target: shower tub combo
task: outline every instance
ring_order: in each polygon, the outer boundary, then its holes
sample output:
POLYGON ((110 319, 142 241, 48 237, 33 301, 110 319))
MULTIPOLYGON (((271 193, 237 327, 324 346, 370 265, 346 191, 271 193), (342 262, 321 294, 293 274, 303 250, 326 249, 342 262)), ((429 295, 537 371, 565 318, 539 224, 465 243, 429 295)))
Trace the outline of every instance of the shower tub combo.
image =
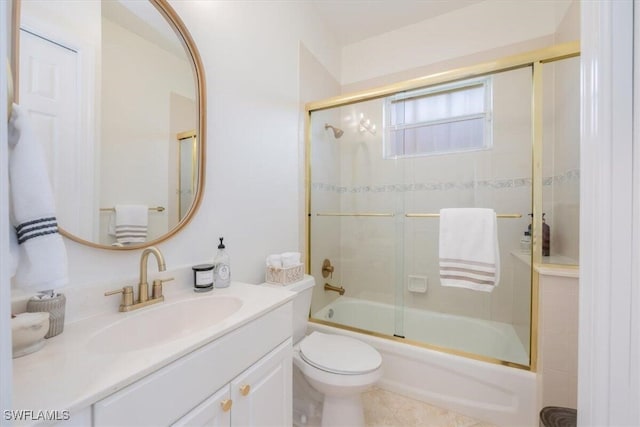
POLYGON ((392 330, 395 308, 391 305, 354 298, 342 296, 312 315, 312 320, 309 325, 310 330, 355 337, 372 345, 382 354, 384 375, 379 384, 382 388, 421 400, 500 425, 518 426, 535 424, 537 414, 535 373, 493 364, 417 346, 406 345, 406 341, 429 343, 434 347, 465 349, 461 353, 480 355, 502 353, 505 360, 520 360, 524 364, 528 363, 527 352, 510 324, 414 309, 404 309, 404 339, 389 340, 372 335, 370 331, 376 331, 387 336, 394 336, 392 330))
MULTIPOLYGON (((452 70, 359 93, 307 103, 306 177, 307 193, 306 227, 308 271, 320 285, 314 291, 309 329, 355 337, 375 347, 383 356, 383 374, 379 387, 498 425, 513 426, 537 425, 538 399, 538 274, 533 267, 542 263, 543 186, 554 186, 562 196, 575 193, 574 164, 554 164, 553 176, 543 177, 543 135, 547 140, 544 151, 569 152, 568 142, 578 146, 578 101, 571 103, 573 110, 564 113, 557 100, 567 100, 571 88, 572 100, 580 99, 576 87, 562 82, 575 82, 579 61, 557 65, 579 56, 579 43, 568 43, 466 68, 452 70), (441 286, 439 266, 439 212, 443 208, 492 208, 497 214, 501 282, 489 292, 441 286), (545 128, 542 105, 555 107, 552 126, 545 128), (533 244, 523 243, 523 230, 531 236, 533 244), (549 86, 543 88, 543 71, 549 86)), ((553 205, 545 199, 546 218, 560 221, 563 204, 553 213, 553 205)), ((577 244, 565 224, 565 242, 555 237, 559 250, 577 244)))

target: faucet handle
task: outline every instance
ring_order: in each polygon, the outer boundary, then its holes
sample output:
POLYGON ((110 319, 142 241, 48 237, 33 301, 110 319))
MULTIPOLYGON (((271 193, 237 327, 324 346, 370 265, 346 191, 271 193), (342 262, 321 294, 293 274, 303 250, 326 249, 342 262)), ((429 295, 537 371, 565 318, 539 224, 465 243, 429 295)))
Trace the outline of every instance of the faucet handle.
POLYGON ((118 294, 122 293, 122 301, 120 307, 122 312, 122 308, 127 307, 133 305, 133 286, 125 286, 122 288, 117 290, 109 291, 104 293, 105 296, 109 296, 118 294))
POLYGON ((155 299, 163 297, 162 288, 162 283, 174 280, 174 276, 169 278, 165 279, 156 279, 153 281, 152 294, 152 299, 155 299))
POLYGON ((332 275, 335 269, 335 267, 331 265, 331 263, 329 259, 325 259, 323 262, 322 267, 322 275, 325 279, 326 278, 330 276, 332 279, 332 275))

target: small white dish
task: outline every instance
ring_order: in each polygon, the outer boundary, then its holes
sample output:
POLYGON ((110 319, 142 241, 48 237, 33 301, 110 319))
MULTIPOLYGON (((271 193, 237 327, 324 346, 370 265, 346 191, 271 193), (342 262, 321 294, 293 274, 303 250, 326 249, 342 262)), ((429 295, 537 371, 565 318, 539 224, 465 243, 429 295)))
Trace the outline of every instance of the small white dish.
POLYGON ((49 329, 50 314, 47 312, 32 312, 34 313, 24 312, 11 319, 12 331, 12 342, 13 358, 21 357, 39 350, 44 346, 44 337, 47 333, 49 329))

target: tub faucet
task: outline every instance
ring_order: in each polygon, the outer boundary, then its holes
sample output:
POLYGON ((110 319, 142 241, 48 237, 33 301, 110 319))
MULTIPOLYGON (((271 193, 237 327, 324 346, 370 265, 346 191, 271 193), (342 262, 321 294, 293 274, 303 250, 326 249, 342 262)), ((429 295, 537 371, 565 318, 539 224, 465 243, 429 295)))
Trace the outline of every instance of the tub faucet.
POLYGON ((140 260, 139 280, 138 287, 138 301, 133 301, 133 290, 132 286, 126 286, 118 290, 107 292, 103 295, 107 296, 121 293, 123 294, 122 301, 119 310, 124 312, 133 310, 156 303, 164 301, 164 297, 162 293, 162 283, 173 280, 173 278, 153 280, 153 289, 151 298, 149 298, 149 287, 147 279, 147 268, 149 255, 153 254, 156 259, 159 271, 165 271, 166 267, 164 257, 158 248, 152 246, 147 248, 142 252, 140 260))
POLYGON ((333 291, 337 292, 337 293, 342 296, 343 294, 344 296, 345 290, 342 286, 334 286, 327 283, 325 283, 324 288, 324 290, 333 291))

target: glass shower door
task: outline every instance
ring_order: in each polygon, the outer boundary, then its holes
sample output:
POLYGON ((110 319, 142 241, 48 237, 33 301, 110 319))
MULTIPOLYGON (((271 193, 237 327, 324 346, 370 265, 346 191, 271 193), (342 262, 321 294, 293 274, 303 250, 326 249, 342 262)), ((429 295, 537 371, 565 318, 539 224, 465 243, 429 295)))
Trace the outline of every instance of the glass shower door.
POLYGON ((316 279, 311 312, 314 319, 389 336, 402 334, 403 293, 398 289, 403 267, 403 200, 401 180, 401 164, 394 159, 383 159, 382 100, 375 100, 337 108, 313 112, 311 119, 311 167, 310 226, 311 240, 310 259, 311 273, 316 279), (328 259, 335 271, 327 277, 322 276, 322 264, 328 259), (325 290, 325 284, 344 289, 344 296, 333 290, 325 290))
POLYGON ((312 319, 387 337, 398 337, 414 344, 478 358, 495 360, 528 366, 531 324, 531 255, 520 250, 520 239, 527 230, 532 204, 532 69, 525 67, 478 78, 404 92, 384 98, 316 111, 311 113, 310 180, 310 266, 317 283, 312 302, 312 319), (468 288, 444 286, 440 280, 439 213, 442 208, 490 208, 500 216, 497 223, 501 282, 489 292, 468 288), (322 266, 327 258, 334 267, 333 276, 323 277, 322 266), (344 296, 324 285, 344 290, 344 296))

